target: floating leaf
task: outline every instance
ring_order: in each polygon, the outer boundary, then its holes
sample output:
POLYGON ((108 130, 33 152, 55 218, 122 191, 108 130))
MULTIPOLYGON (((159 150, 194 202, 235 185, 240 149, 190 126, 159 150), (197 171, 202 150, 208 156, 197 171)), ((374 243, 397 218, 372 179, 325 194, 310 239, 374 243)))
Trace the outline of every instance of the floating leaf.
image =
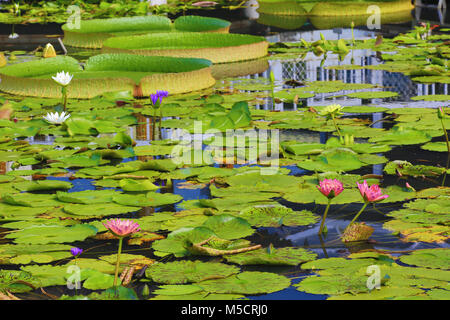
POLYGON ((38 278, 33 276, 31 273, 23 271, 11 270, 0 270, 0 291, 6 290, 10 292, 16 293, 20 293, 30 291, 40 286, 40 282, 38 278))
POLYGON ((203 223, 203 227, 209 228, 211 230, 220 238, 230 240, 245 237, 253 234, 255 230, 251 226, 246 220, 241 218, 230 215, 222 214, 210 217, 203 223))
POLYGON ((229 262, 236 263, 242 265, 290 265, 294 266, 304 262, 314 260, 317 256, 316 254, 302 248, 286 247, 274 249, 269 252, 263 248, 257 250, 231 255, 223 256, 229 262))
POLYGON ((22 244, 20 243, 36 244, 59 243, 63 243, 77 241, 81 241, 91 236, 94 236, 97 232, 96 228, 86 224, 78 224, 80 225, 68 226, 68 227, 53 225, 34 226, 15 231, 5 236, 4 238, 13 239, 15 243, 22 244))
POLYGON ((113 196, 118 193, 113 190, 91 190, 87 191, 73 192, 68 193, 64 192, 57 192, 56 195, 59 201, 71 203, 85 204, 106 203, 111 202, 113 196))
POLYGON ((239 272, 239 267, 231 266, 220 263, 195 261, 174 261, 176 262, 162 263, 155 264, 146 269, 146 277, 147 277, 158 283, 173 284, 180 284, 198 282, 209 279, 224 278, 233 274, 239 272))
POLYGON ((448 270, 449 268, 450 254, 450 250, 446 248, 438 248, 434 249, 427 249, 419 250, 415 251, 408 255, 403 255, 400 257, 400 261, 406 264, 422 267, 433 268, 448 270))
POLYGON ((311 212, 306 210, 299 211, 295 211, 289 208, 279 205, 266 206, 260 205, 261 206, 250 207, 240 212, 239 216, 247 220, 252 226, 261 227, 277 227, 282 225, 291 226, 306 225, 315 223, 319 218, 311 212))
POLYGON ((22 182, 14 184, 15 188, 21 191, 31 192, 36 191, 59 190, 66 190, 72 188, 72 183, 64 181, 54 180, 44 180, 40 181, 32 181, 22 182))
POLYGON ((412 96, 411 100, 415 100, 432 101, 446 101, 450 100, 450 95, 441 94, 437 94, 435 95, 424 95, 413 97, 412 96))
POLYGON ((208 280, 197 283, 197 285, 201 287, 206 291, 214 293, 224 293, 245 294, 250 295, 255 294, 270 293, 282 290, 290 286, 290 280, 284 276, 268 272, 250 272, 248 271, 233 275, 223 279, 208 280))
POLYGON ((347 94, 347 96, 351 98, 368 99, 374 99, 385 98, 394 97, 398 95, 398 93, 397 92, 383 91, 372 91, 370 92, 359 92, 347 94))
POLYGON ((189 251, 185 247, 185 241, 189 241, 193 243, 197 243, 207 239, 212 236, 216 236, 213 231, 208 228, 204 227, 197 227, 193 228, 191 227, 189 228, 182 228, 174 231, 169 234, 166 239, 158 240, 152 244, 152 248, 157 251, 163 252, 167 254, 172 253, 178 256, 184 256, 189 254, 189 251))
POLYGON ((130 212, 137 211, 141 208, 140 207, 124 206, 119 204, 113 203, 95 203, 90 205, 76 204, 66 204, 64 207, 64 211, 69 214, 77 217, 82 219, 85 218, 96 217, 100 217, 112 215, 116 215, 130 212))
POLYGON ((121 179, 119 184, 121 188, 125 191, 129 192, 133 192, 152 191, 157 190, 159 187, 155 185, 150 181, 152 180, 139 180, 127 179, 123 179, 122 181, 121 179))

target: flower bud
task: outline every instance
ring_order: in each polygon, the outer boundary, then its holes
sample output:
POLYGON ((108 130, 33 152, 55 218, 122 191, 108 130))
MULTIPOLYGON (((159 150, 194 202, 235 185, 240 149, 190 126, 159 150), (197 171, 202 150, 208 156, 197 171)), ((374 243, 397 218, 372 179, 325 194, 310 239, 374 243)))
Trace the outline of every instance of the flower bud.
POLYGON ((445 113, 442 107, 439 107, 437 110, 437 114, 439 119, 441 119, 445 118, 445 113))
POLYGON ((43 57, 46 58, 56 57, 56 53, 54 48, 51 43, 47 43, 43 51, 43 57))
POLYGON ((274 83, 275 81, 275 77, 273 71, 271 71, 270 74, 270 79, 271 83, 274 83))

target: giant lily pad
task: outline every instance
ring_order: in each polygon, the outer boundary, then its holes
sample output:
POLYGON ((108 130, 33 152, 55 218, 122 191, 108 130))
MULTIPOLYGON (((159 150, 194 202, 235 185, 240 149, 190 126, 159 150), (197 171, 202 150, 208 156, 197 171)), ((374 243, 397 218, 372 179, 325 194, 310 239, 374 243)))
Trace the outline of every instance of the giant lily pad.
MULTIPOLYGON (((133 92, 138 87, 137 95, 149 95, 159 89, 164 88, 174 94, 202 89, 212 86, 215 82, 211 75, 210 62, 204 59, 190 58, 160 57, 149 57, 126 54, 105 54, 92 57, 87 61, 83 72, 74 57, 62 56, 25 62, 8 66, 1 69, 2 82, 0 84, 0 90, 14 94, 43 97, 61 97, 60 86, 50 77, 57 72, 64 70, 70 72, 74 77, 68 88, 68 96, 74 98, 91 98, 107 92, 127 90, 133 92), (191 76, 196 81, 185 81, 191 76)), ((68 121, 73 124, 71 130, 85 134, 90 134, 92 127, 87 120, 68 121)))
POLYGON ((64 24, 62 28, 64 32, 64 43, 70 46, 88 48, 101 48, 104 41, 111 37, 122 35, 144 34, 150 32, 186 31, 193 32, 228 32, 229 22, 221 19, 196 16, 182 16, 176 19, 173 24, 169 18, 162 16, 152 15, 147 16, 123 17, 104 19, 100 19, 82 20, 79 28, 74 28, 69 24, 64 24))
POLYGON ((255 59, 262 57, 267 55, 268 42, 262 37, 240 34, 202 33, 156 33, 143 35, 111 38, 104 42, 102 52, 124 52, 142 55, 155 56, 196 57, 210 60, 214 63, 221 63, 255 59))

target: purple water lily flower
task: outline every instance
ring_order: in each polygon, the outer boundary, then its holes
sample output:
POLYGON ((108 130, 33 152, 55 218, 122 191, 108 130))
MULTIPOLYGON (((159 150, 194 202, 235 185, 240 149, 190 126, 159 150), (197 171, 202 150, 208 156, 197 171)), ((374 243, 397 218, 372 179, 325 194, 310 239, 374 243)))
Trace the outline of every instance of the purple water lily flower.
POLYGON ((151 94, 150 97, 152 105, 155 106, 159 104, 160 102, 160 96, 156 94, 151 94))
POLYGON ((162 102, 163 98, 169 97, 167 96, 169 95, 168 91, 158 90, 157 90, 155 94, 151 94, 150 97, 152 105, 155 106, 159 107, 162 102))
POLYGON ((76 257, 82 253, 83 251, 83 249, 75 247, 73 248, 71 248, 70 251, 73 256, 76 257))
POLYGON ((168 91, 161 90, 157 90, 156 92, 157 96, 158 94, 160 98, 164 98, 168 97, 169 94, 168 91))

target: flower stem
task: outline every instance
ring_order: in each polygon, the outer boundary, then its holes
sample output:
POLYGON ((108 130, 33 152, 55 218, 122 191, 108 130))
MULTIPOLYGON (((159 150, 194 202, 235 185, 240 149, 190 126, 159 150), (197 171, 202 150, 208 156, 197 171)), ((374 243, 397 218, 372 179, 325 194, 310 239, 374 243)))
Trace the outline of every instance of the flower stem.
POLYGON ((450 145, 448 136, 447 131, 445 127, 443 119, 440 119, 441 121, 442 126, 444 134, 446 141, 446 142, 448 153, 450 153, 450 145))
POLYGON ((162 139, 162 109, 160 105, 159 123, 159 139, 162 139))
POLYGON ((446 169, 444 175, 442 183, 442 187, 443 186, 445 185, 445 181, 448 168, 449 164, 450 154, 450 145, 446 128, 445 127, 443 119, 441 117, 441 123, 443 130, 446 142, 448 153, 447 161, 446 165, 446 169))
POLYGON ((323 216, 321 224, 319 230, 318 234, 321 235, 323 230, 325 219, 326 221, 327 214, 331 203, 331 199, 328 199, 328 203, 323 216))
POLYGON ((333 121, 335 127, 341 139, 342 138, 343 138, 341 133, 337 125, 335 118, 333 114, 331 114, 331 117, 333 121))
POLYGON ((67 89, 64 85, 62 88, 63 100, 63 109, 64 113, 66 111, 67 99, 67 89))
POLYGON ((113 285, 115 289, 117 286, 117 281, 119 270, 120 260, 120 256, 122 248, 122 245, 123 237, 120 237, 119 240, 119 246, 117 256, 116 267, 115 272, 114 283, 113 285))
POLYGON ((352 46, 356 45, 355 44, 354 29, 353 20, 352 22, 351 28, 352 36, 352 46))
POLYGON ((365 203, 361 209, 355 216, 348 226, 347 227, 347 228, 355 222, 359 216, 364 210, 367 207, 368 203, 369 202, 365 202, 365 203))
MULTIPOLYGON (((77 297, 77 290, 79 283, 78 281, 76 284, 75 282, 75 294, 77 297)), ((75 262, 75 266, 77 266, 77 257, 75 257, 74 262, 75 262)))
POLYGON ((450 160, 450 153, 449 151, 447 158, 446 167, 445 167, 446 169, 444 173, 443 181, 442 182, 442 186, 446 185, 445 184, 446 177, 449 166, 450 160))
POLYGON ((156 128, 155 130, 156 122, 156 110, 154 106, 153 107, 152 125, 152 139, 155 140, 155 134, 156 128))

